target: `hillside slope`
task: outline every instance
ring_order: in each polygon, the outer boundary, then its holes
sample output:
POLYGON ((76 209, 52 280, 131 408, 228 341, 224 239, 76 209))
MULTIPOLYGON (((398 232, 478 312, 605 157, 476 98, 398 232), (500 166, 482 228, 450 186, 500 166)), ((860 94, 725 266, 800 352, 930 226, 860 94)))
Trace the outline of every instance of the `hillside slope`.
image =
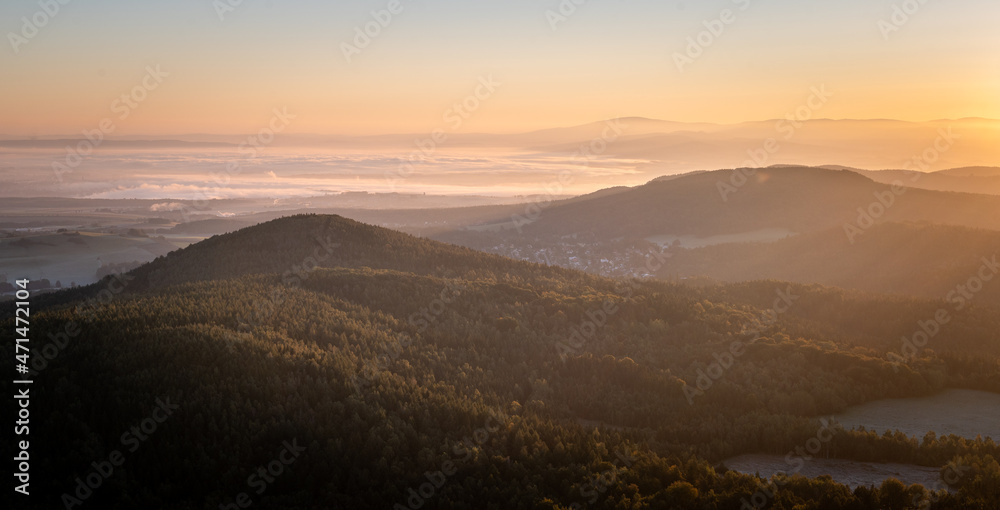
POLYGON ((660 277, 705 276, 729 282, 768 279, 818 284, 876 292, 903 294, 941 299, 949 298, 1000 303, 1000 277, 994 281, 1000 259, 1000 232, 924 223, 884 223, 855 236, 848 235, 842 227, 795 236, 769 243, 733 243, 688 250, 675 248, 658 273, 660 277), (957 287, 977 278, 974 294, 956 292, 957 287))
MULTIPOLYGON (((298 215, 210 239, 148 264, 124 278, 126 291, 114 292, 111 280, 36 302, 32 330, 66 334, 61 340, 37 338, 33 392, 45 396, 32 401, 32 438, 38 438, 33 490, 53 497, 40 507, 66 506, 75 496, 95 508, 231 509, 245 492, 255 508, 541 508, 552 510, 599 504, 610 508, 735 507, 758 490, 756 478, 712 466, 719 460, 745 451, 782 454, 816 436, 818 416, 886 396, 923 395, 948 386, 1000 390, 994 354, 1000 339, 985 317, 968 311, 968 328, 945 333, 940 341, 974 330, 965 342, 900 358, 894 337, 939 304, 869 298, 899 320, 887 326, 880 316, 858 316, 857 327, 840 328, 830 314, 854 312, 852 296, 774 282, 748 287, 697 290, 654 281, 618 281, 486 255, 332 217, 298 215), (330 241, 341 244, 325 260, 287 280, 286 271, 330 241), (97 476, 117 451, 126 461, 95 488, 77 493, 79 481, 97 476), (277 460, 284 465, 258 493, 252 474, 277 460), (768 319, 774 299, 788 299, 794 312, 768 319), (139 442, 122 432, 158 416, 139 442)), ((844 458, 892 460, 940 467, 957 455, 1000 456, 992 441, 947 438, 923 443, 911 438, 842 430, 838 430, 823 453, 844 458)), ((830 480, 799 480, 775 495, 774 504, 791 509, 824 493, 861 508, 878 508, 879 487, 854 493, 830 480)), ((959 494, 942 496, 949 509, 990 499, 993 473, 984 467, 959 494)), ((2 352, 13 357, 12 320, 1 329, 2 352)))
MULTIPOLYGON (((740 233, 772 228, 783 228, 798 233, 812 232, 858 221, 858 207, 879 212, 878 195, 891 205, 873 219, 877 222, 900 221, 924 221, 996 230, 1000 229, 1000 197, 911 189, 893 195, 890 187, 851 171, 803 167, 777 167, 758 170, 744 181, 739 171, 721 170, 652 181, 644 185, 608 195, 597 194, 592 199, 553 203, 533 215, 525 214, 517 235, 549 239, 577 234, 604 240, 617 238, 640 239, 664 234, 705 236, 740 233)), ((475 237, 469 232, 455 232, 448 236, 435 236, 445 240, 461 240, 463 236, 475 237)))
POLYGON ((911 187, 938 191, 972 193, 996 195, 1000 194, 1000 167, 964 167, 925 173, 918 173, 906 170, 889 170, 873 171, 859 170, 858 172, 869 177, 878 182, 888 184, 898 180, 906 183, 911 187))
MULTIPOLYGON (((374 227, 338 216, 309 214, 287 217, 213 237, 182 250, 172 252, 131 273, 134 280, 129 289, 140 289, 195 281, 225 279, 251 274, 276 273, 290 280, 298 280, 310 270, 319 267, 367 267, 377 269, 390 269, 422 275, 463 274, 470 271, 490 271, 528 274, 539 269, 537 265, 515 261, 382 228, 374 227)), ((547 268, 540 271, 553 275, 570 273, 558 268, 547 268)))

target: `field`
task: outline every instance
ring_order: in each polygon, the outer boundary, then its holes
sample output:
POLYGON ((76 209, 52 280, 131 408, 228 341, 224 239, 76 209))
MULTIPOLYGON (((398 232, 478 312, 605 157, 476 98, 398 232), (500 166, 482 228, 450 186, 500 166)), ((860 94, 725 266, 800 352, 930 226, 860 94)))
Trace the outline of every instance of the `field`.
POLYGON ((897 429, 909 435, 921 438, 929 431, 933 431, 939 436, 952 434, 971 439, 978 435, 1000 440, 1000 395, 982 391, 951 389, 928 397, 880 400, 853 407, 835 417, 846 429, 862 427, 880 432, 897 429))
MULTIPOLYGON (((851 408, 834 418, 847 429, 862 427, 879 432, 898 430, 921 439, 928 431, 934 431, 938 436, 952 434, 971 439, 978 436, 1000 438, 1000 395, 982 391, 950 389, 928 397, 879 400, 851 408)), ((782 456, 762 454, 747 454, 725 460, 723 464, 731 470, 768 477, 778 473, 798 474, 811 478, 828 474, 836 481, 853 487, 876 485, 891 477, 908 484, 918 483, 929 488, 945 488, 937 468, 895 463, 876 463, 837 459, 814 458, 799 464, 800 459, 794 457, 791 464, 782 456)))
POLYGON ((750 454, 727 459, 724 463, 729 469, 748 474, 758 474, 766 478, 778 473, 797 474, 810 478, 829 474, 835 481, 848 485, 853 489, 859 486, 879 486, 887 478, 895 478, 908 485, 916 483, 928 488, 944 488, 945 484, 940 479, 939 469, 903 464, 862 462, 838 459, 828 459, 816 458, 804 462, 801 468, 795 473, 795 467, 786 462, 784 457, 776 455, 750 454))

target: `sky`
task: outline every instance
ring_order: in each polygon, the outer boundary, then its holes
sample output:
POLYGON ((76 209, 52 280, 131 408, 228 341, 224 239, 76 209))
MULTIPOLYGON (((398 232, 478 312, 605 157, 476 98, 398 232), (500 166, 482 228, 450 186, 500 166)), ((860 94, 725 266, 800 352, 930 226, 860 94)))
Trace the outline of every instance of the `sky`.
POLYGON ((281 0, 43 0, 0 3, 0 27, 6 43, 0 50, 0 134, 26 137, 78 133, 99 128, 106 118, 115 135, 223 134, 252 133, 273 121, 276 109, 293 117, 286 132, 329 134, 429 133, 436 128, 464 132, 518 132, 631 116, 690 122, 730 123, 779 118, 809 99, 811 87, 824 86, 834 93, 818 115, 828 118, 923 120, 972 117, 1000 118, 1000 3, 995 0, 759 0, 391 0, 339 1, 281 0), (53 15, 42 10, 49 2, 59 7, 53 15), (358 37, 367 27, 374 36, 358 37))

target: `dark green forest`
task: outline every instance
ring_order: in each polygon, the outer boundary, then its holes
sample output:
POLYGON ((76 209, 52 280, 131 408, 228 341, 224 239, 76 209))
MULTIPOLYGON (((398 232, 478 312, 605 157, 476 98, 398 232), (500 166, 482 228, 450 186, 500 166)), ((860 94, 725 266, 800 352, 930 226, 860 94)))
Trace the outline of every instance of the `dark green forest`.
MULTIPOLYGON (((97 284, 36 296, 32 303, 32 504, 22 508, 529 509, 996 509, 1000 500, 1000 446, 994 440, 846 430, 826 418, 850 406, 889 397, 925 396, 948 387, 1000 391, 1000 313, 982 302, 951 313, 951 322, 925 346, 908 354, 899 341, 949 303, 771 281, 695 288, 649 279, 614 279, 482 253, 330 216, 302 214, 214 237, 97 284), (813 456, 962 469, 948 491, 889 481, 853 490, 828 478, 751 476, 728 470, 722 460, 739 453, 791 454, 803 463, 813 456), (100 486, 78 491, 90 476, 100 486)), ((2 326, 4 355, 13 357, 13 320, 2 326)))

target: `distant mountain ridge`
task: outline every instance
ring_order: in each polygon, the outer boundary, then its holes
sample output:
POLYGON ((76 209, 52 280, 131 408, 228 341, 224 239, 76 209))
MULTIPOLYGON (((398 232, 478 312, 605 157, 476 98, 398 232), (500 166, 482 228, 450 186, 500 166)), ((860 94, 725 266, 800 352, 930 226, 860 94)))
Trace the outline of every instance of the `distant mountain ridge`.
MULTIPOLYGON (((936 191, 876 182, 854 170, 780 166, 753 170, 722 170, 656 179, 644 185, 557 202, 539 210, 535 216, 497 217, 490 228, 469 227, 433 236, 438 239, 532 260, 544 260, 605 274, 609 270, 630 274, 652 274, 667 279, 707 277, 726 282, 773 279, 943 299, 951 290, 975 275, 983 262, 1000 253, 1000 196, 936 191), (662 251, 661 262, 651 266, 636 260, 635 254, 662 251)), ((978 297, 981 302, 1000 303, 1000 288, 989 287, 978 297)), ((899 174, 905 184, 924 174, 899 174)))
POLYGON ((888 191, 893 203, 874 219, 877 223, 889 221, 921 221, 1000 230, 1000 197, 942 192, 910 188, 897 195, 891 192, 891 186, 849 170, 831 170, 809 167, 774 167, 744 171, 720 170, 656 179, 644 185, 604 194, 553 203, 520 227, 519 231, 529 236, 563 236, 587 233, 602 239, 618 238, 641 239, 663 234, 718 235, 780 227, 799 233, 821 230, 854 222, 861 216, 857 208, 867 209, 888 191))
POLYGON ((867 176, 878 182, 890 184, 898 180, 906 183, 909 187, 931 190, 996 195, 1000 195, 1000 167, 979 166, 954 168, 932 172, 920 172, 912 170, 869 170, 851 169, 867 176))

